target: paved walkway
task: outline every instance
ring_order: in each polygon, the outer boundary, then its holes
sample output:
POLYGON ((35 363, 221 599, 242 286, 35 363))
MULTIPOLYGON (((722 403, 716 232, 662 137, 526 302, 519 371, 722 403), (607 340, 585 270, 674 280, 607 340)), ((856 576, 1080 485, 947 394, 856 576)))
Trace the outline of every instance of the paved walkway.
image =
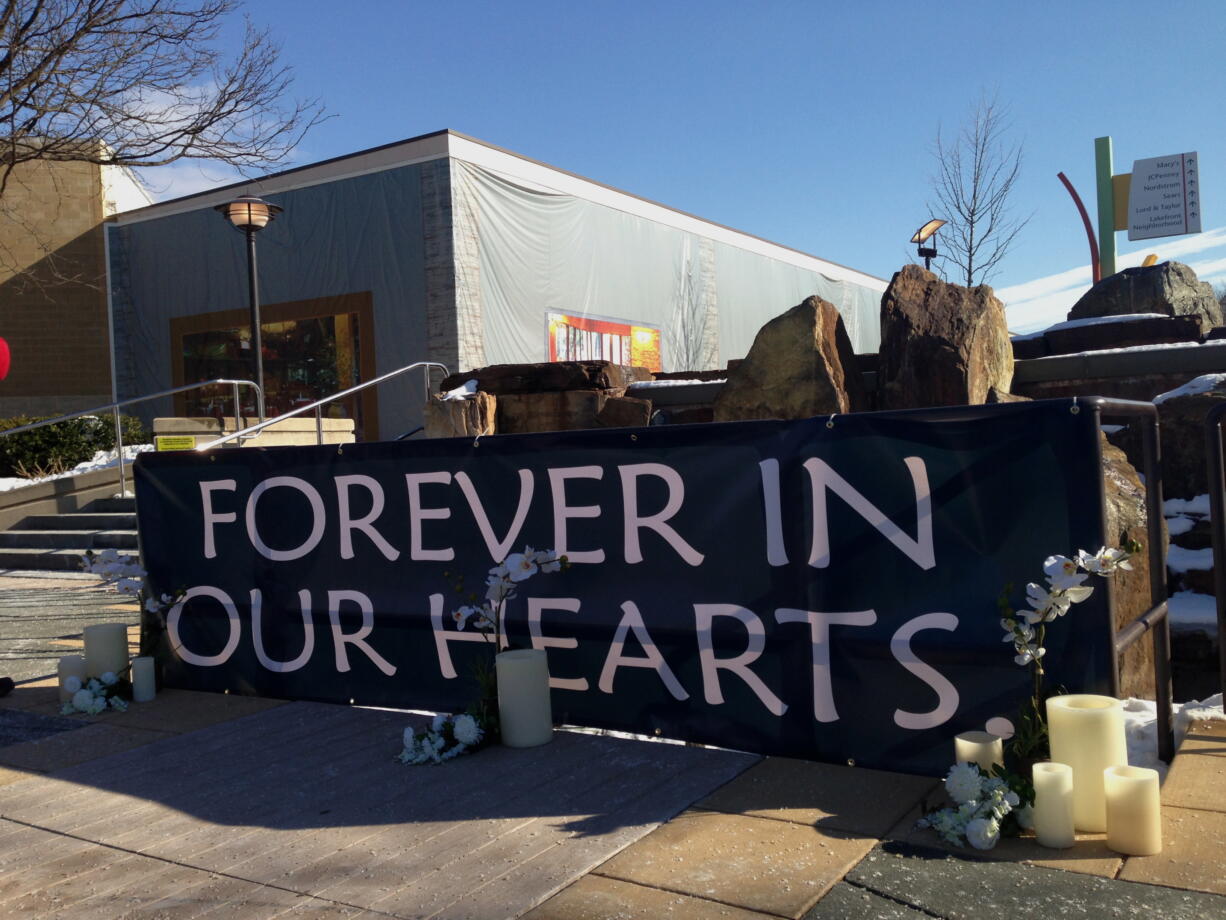
MULTIPOLYGON (((445 917, 604 920, 614 918, 883 918, 887 920, 1064 917, 1226 918, 1226 723, 1203 723, 1190 732, 1163 787, 1165 849, 1159 856, 1123 859, 1106 848, 1101 835, 1084 835, 1070 851, 1045 850, 1028 839, 1007 840, 988 853, 952 850, 913 826, 924 801, 938 799, 935 780, 862 769, 559 731, 549 746, 523 752, 494 747, 441 768, 406 768, 392 761, 407 716, 383 711, 171 690, 120 715, 59 717, 53 678, 28 680, 0 702, 0 915, 6 918, 445 917)), ((53 662, 83 626, 60 621, 42 659, 53 662)), ((10 649, 7 631, 0 640, 0 656, 10 649)))

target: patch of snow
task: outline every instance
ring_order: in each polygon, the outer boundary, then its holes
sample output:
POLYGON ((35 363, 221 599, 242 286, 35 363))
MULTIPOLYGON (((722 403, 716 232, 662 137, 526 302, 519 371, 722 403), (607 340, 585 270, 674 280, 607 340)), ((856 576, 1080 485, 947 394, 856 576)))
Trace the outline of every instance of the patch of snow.
MULTIPOLYGON (((1125 730, 1129 765, 1156 769, 1164 781, 1168 767, 1158 758, 1157 731, 1157 708, 1153 701, 1130 698, 1124 702, 1125 730)), ((1192 701, 1172 705, 1176 750, 1181 745, 1192 722, 1207 720, 1224 720, 1221 693, 1202 701, 1192 701)))
POLYGON ((1204 631, 1209 627, 1211 632, 1216 630, 1217 620, 1216 599, 1213 595, 1184 590, 1177 592, 1168 599, 1168 615, 1172 631, 1204 631))
POLYGON ((1185 573, 1191 570, 1209 570, 1213 568, 1213 551, 1211 547, 1200 549, 1188 549, 1174 544, 1168 547, 1167 558, 1167 568, 1171 571, 1177 573, 1185 573))
POLYGON ((1171 398, 1208 392, 1226 382, 1226 374, 1207 374, 1195 378, 1175 389, 1160 394, 1153 399, 1154 404, 1159 404, 1171 398))
POLYGON ((1208 343, 1188 342, 1177 342, 1173 343, 1158 343, 1115 348, 1093 350, 1061 355, 1051 355, 1029 360, 1040 361, 1049 361, 1064 358, 1080 357, 1090 355, 1114 354, 1190 348, 1211 349, 1226 348, 1226 342, 1212 342, 1208 343))
POLYGON ((633 382, 627 389, 634 390, 708 384, 721 384, 726 382, 726 378, 721 378, 710 380, 685 378, 687 379, 671 379, 633 382))
MULTIPOLYGON (((0 477, 0 492, 10 491, 48 481, 66 478, 91 471, 114 468, 118 465, 118 455, 116 450, 97 452, 92 460, 82 462, 69 471, 44 477, 27 479, 16 477, 0 477)), ((125 463, 130 463, 137 454, 153 450, 153 444, 124 446, 125 463)))
POLYGON ((445 393, 440 397, 440 401, 461 401, 475 398, 479 385, 477 379, 470 379, 460 386, 445 393))
POLYGON ((1140 313, 1109 316, 1084 318, 1059 322, 1037 332, 1014 336, 1010 337, 1012 342, 1032 340, 1042 337, 1045 332, 1097 325, 1117 324, 1150 319, 1162 319, 1169 318, 1166 314, 1156 313, 1140 313))
POLYGON ((1195 525, 1194 520, 1190 517, 1183 515, 1177 515, 1167 519, 1168 534, 1171 536, 1177 536, 1189 532, 1195 525))
POLYGON ((1104 433, 1110 435, 1123 430, 1127 427, 1126 425, 1110 424, 1100 425, 1100 430, 1104 433))
POLYGON ((1209 495, 1206 493, 1190 499, 1182 499, 1174 498, 1165 500, 1163 504, 1163 513, 1166 518, 1181 514, 1190 514, 1208 517, 1211 513, 1209 495))

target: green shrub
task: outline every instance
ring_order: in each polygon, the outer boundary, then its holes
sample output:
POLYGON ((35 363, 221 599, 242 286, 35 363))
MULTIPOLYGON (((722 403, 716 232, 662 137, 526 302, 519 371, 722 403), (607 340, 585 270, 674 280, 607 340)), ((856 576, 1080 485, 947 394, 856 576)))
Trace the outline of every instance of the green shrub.
MULTIPOLYGON (((114 420, 109 416, 85 416, 30 431, 5 436, 2 432, 49 418, 19 416, 0 420, 0 477, 36 476, 65 471, 84 461, 92 459, 97 451, 115 449, 114 420)), ((149 442, 150 438, 137 417, 121 416, 121 428, 124 446, 149 442)))

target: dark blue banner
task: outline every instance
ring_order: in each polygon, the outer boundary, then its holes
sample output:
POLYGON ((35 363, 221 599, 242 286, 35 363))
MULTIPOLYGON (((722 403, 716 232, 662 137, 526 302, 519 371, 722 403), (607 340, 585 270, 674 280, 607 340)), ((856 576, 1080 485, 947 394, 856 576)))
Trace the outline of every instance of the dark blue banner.
MULTIPOLYGON (((996 717, 1013 718, 1030 685, 1000 627, 996 599, 1007 582, 1020 603, 1027 581, 1041 581, 1044 557, 1102 545, 1096 419, 1060 401, 812 419, 390 443, 144 454, 135 466, 143 557, 154 591, 186 599, 147 619, 168 686, 443 711, 462 710, 477 696, 473 667, 492 650, 473 629, 457 630, 451 612, 484 596, 487 570, 526 546, 566 553, 570 568, 526 580, 506 611, 511 642, 547 648, 557 720, 763 752, 923 773, 942 772, 952 760, 952 736, 996 717)), ((1047 631, 1049 683, 1099 693, 1109 688, 1112 650, 1105 591, 1099 591, 1047 631)))

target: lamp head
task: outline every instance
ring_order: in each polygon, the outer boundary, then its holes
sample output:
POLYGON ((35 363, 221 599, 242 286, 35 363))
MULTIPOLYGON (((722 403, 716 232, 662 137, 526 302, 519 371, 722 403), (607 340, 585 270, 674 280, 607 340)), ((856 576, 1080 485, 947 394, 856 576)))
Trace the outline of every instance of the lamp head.
POLYGON ((910 242, 917 243, 917 255, 925 260, 925 268, 930 270, 931 260, 937 256, 937 251, 934 239, 931 246, 924 247, 924 243, 933 238, 938 229, 945 225, 946 221, 941 219, 931 219, 920 227, 912 237, 910 242))
POLYGON ((243 196, 213 208, 220 213, 237 229, 245 231, 250 230, 257 231, 263 228, 281 212, 283 208, 253 196, 243 196))

